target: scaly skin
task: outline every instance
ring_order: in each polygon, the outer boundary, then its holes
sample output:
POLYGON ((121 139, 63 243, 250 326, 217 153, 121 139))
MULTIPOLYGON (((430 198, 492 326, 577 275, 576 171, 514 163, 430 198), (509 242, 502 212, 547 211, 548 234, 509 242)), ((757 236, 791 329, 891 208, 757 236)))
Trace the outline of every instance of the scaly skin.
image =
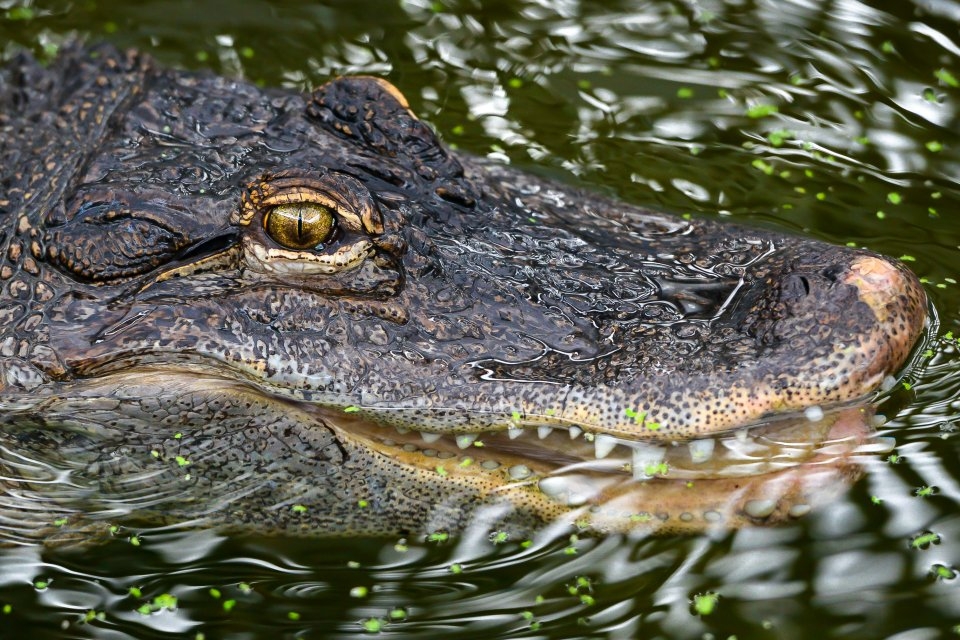
MULTIPOLYGON (((158 69, 145 57, 103 49, 66 51, 48 70, 21 56, 0 73, 0 256, 0 445, 0 539, 69 540, 96 534, 116 522, 316 535, 412 533, 480 526, 520 534, 552 522, 589 524, 599 530, 661 529, 681 531, 795 517, 819 500, 814 485, 842 486, 858 473, 848 453, 805 448, 805 465, 770 463, 762 476, 720 461, 684 480, 683 462, 665 478, 635 481, 647 454, 627 446, 607 464, 583 452, 599 443, 679 442, 730 432, 772 417, 862 400, 903 364, 925 322, 926 298, 914 275, 886 257, 777 233, 672 217, 558 185, 450 151, 413 115, 397 88, 375 78, 337 78, 308 95, 256 88, 241 81, 158 69)), ((791 447, 844 435, 854 446, 868 436, 855 408, 813 423, 791 447)))

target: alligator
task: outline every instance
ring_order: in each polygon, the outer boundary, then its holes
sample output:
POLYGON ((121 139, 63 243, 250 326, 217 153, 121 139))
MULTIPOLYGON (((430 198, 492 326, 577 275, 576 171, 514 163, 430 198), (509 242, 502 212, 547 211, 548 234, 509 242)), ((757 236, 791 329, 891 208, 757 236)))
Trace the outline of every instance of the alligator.
POLYGON ((927 299, 916 277, 894 259, 772 230, 746 228, 708 218, 677 217, 594 194, 446 148, 392 84, 375 77, 337 77, 309 93, 267 88, 213 73, 167 70, 139 52, 77 44, 44 66, 27 53, 15 54, 0 71, 0 535, 4 543, 71 542, 135 531, 212 527, 231 534, 308 536, 456 534, 476 526, 492 535, 519 536, 553 526, 605 532, 688 531, 790 520, 858 477, 857 453, 872 446, 868 401, 903 368, 928 319, 927 299))

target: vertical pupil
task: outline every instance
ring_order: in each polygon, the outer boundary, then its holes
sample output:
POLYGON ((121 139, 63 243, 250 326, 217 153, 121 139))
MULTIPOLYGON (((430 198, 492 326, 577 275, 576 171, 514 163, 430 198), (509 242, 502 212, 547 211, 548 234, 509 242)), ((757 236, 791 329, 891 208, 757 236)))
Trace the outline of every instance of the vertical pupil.
POLYGON ((334 216, 330 209, 324 206, 309 202, 305 203, 290 203, 278 205, 269 211, 264 219, 265 230, 270 237, 283 246, 290 248, 304 249, 315 247, 329 238, 335 226, 334 216))

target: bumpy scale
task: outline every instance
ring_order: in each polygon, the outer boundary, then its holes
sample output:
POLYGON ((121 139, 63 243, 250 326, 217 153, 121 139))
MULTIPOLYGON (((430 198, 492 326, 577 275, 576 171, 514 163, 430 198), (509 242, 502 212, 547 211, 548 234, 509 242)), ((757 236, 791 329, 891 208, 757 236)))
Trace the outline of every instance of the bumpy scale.
POLYGON ((159 69, 144 56, 100 48, 68 50, 46 69, 24 54, 0 71, 0 421, 0 538, 72 540, 106 531, 111 524, 175 525, 312 535, 410 533, 460 529, 471 524, 520 534, 556 520, 602 530, 659 529, 676 531, 791 518, 858 474, 850 456, 816 444, 846 438, 860 445, 867 421, 859 409, 833 409, 866 397, 902 365, 923 327, 927 301, 914 275, 886 257, 777 233, 674 217, 575 190, 445 149, 392 85, 376 78, 339 78, 305 96, 214 76, 159 69), (806 410, 812 419, 746 431, 750 425, 806 410))

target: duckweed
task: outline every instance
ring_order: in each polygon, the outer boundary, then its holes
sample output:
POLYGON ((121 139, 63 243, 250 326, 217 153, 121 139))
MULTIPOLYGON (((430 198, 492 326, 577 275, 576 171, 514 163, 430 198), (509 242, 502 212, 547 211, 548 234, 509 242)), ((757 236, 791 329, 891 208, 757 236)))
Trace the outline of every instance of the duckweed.
POLYGON ((952 580, 958 577, 958 570, 953 567, 941 564, 934 564, 931 568, 931 575, 939 580, 952 580))
POLYGON ((941 541, 941 536, 938 534, 930 531, 926 531, 913 537, 910 541, 910 546, 914 549, 921 550, 925 550, 932 545, 938 545, 941 541))
POLYGON ((750 118, 758 119, 778 113, 779 110, 777 106, 772 104, 758 104, 752 106, 746 111, 746 115, 750 118))
POLYGON ((960 87, 960 83, 951 72, 943 68, 934 71, 934 75, 941 84, 955 88, 960 87))
POLYGON ((382 630, 384 623, 381 619, 377 618, 368 618, 361 621, 361 624, 365 632, 372 633, 378 633, 382 630))
POLYGON ((693 609, 696 614, 700 616, 704 616, 711 615, 716 609, 720 597, 717 593, 708 591, 704 593, 694 595, 692 602, 693 609))
POLYGON ((18 7, 14 7, 8 10, 5 16, 8 20, 15 21, 27 21, 32 20, 35 16, 34 10, 28 6, 20 6, 18 7))
POLYGON ((177 597, 168 593, 164 593, 157 596, 150 602, 144 604, 137 608, 138 612, 143 615, 149 615, 163 611, 172 611, 176 610, 178 602, 177 597))

